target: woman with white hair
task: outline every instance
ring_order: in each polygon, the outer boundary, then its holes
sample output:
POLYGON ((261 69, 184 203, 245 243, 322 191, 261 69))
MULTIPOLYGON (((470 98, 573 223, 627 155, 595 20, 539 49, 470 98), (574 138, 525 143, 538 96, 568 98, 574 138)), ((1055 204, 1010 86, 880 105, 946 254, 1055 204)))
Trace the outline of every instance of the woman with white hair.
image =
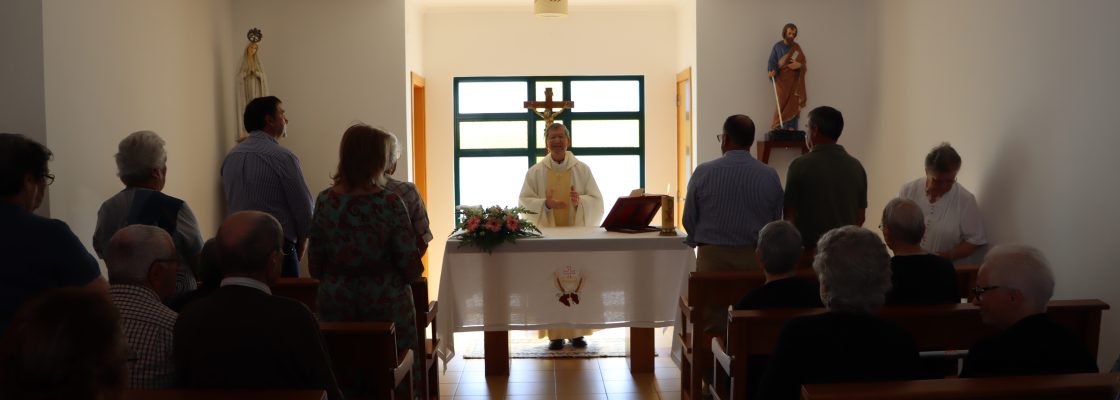
POLYGON ((104 260, 110 238, 121 228, 134 224, 154 225, 163 229, 171 235, 180 259, 174 297, 196 290, 197 282, 194 274, 203 242, 199 232, 197 220, 189 207, 183 200, 162 193, 167 175, 165 141, 152 131, 139 131, 129 135, 120 142, 115 157, 118 169, 118 176, 126 188, 104 201, 99 210, 96 228, 93 238, 93 246, 98 256, 104 260))
POLYGON ((885 302, 885 296, 891 285, 890 259, 885 246, 877 235, 866 229, 854 226, 846 226, 828 231, 819 241, 813 267, 818 275, 821 299, 827 309, 825 313, 795 318, 787 322, 780 335, 777 346, 760 385, 760 399, 798 399, 802 384, 915 379, 919 377, 919 360, 916 344, 908 332, 875 315, 885 302))

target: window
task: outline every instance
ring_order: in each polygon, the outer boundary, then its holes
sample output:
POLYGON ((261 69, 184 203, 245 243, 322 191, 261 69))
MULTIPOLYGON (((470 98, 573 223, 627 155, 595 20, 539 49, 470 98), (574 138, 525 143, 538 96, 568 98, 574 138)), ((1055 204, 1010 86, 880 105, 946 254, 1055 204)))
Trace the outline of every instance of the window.
POLYGON ((554 101, 569 100, 575 102, 575 107, 562 113, 557 119, 568 127, 572 137, 570 151, 590 167, 604 198, 605 211, 609 211, 616 198, 628 195, 631 190, 644 186, 644 79, 640 76, 575 77, 469 77, 455 78, 455 144, 456 204, 516 206, 527 168, 545 157, 543 119, 523 107, 524 100, 545 101, 545 89, 552 88, 554 101))

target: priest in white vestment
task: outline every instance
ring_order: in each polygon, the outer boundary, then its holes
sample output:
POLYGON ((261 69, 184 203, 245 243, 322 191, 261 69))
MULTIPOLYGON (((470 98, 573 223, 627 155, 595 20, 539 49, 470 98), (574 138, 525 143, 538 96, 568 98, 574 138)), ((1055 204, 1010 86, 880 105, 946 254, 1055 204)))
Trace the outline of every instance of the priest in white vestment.
MULTIPOLYGON (((523 216, 540 227, 587 226, 598 225, 603 215, 603 198, 589 167, 580 161, 568 150, 571 140, 570 133, 562 123, 553 123, 544 131, 548 156, 530 168, 526 175, 519 199, 519 205, 538 214, 523 216)), ((591 334, 594 330, 552 329, 541 333, 551 339, 550 349, 559 349, 563 347, 563 339, 570 339, 574 347, 586 347, 583 336, 591 334)))

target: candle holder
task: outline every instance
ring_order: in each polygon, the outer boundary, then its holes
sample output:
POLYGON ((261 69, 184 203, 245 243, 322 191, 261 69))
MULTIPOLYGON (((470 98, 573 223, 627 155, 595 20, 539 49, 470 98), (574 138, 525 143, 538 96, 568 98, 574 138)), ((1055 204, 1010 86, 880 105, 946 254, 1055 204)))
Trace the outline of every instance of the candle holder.
POLYGON ((659 236, 677 236, 675 225, 674 200, 673 196, 663 195, 661 199, 661 209, 662 221, 659 236))

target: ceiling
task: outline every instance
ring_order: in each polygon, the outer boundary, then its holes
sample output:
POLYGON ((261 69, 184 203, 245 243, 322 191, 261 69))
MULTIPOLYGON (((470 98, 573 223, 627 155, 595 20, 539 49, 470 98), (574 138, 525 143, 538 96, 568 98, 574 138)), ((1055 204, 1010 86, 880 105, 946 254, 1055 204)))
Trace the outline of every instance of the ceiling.
MULTIPOLYGON (((481 8, 507 8, 523 7, 530 10, 534 0, 404 0, 423 9, 442 8, 453 8, 460 9, 476 7, 481 8)), ((653 6, 676 5, 683 0, 569 0, 569 8, 588 7, 617 6, 653 6)))

